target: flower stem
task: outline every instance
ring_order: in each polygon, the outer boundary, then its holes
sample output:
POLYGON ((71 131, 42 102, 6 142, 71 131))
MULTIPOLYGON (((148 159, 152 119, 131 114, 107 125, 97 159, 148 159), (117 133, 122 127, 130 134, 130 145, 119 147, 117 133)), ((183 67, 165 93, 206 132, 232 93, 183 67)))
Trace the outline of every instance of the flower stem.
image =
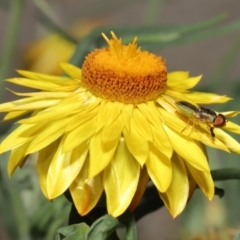
POLYGON ((230 168, 224 168, 226 169, 212 170, 211 173, 214 181, 230 180, 233 179, 240 179, 240 169, 230 168))
MULTIPOLYGON (((15 1, 11 1, 9 18, 8 23, 7 29, 5 34, 5 38, 4 40, 2 56, 0 62, 0 90, 3 91, 5 83, 2 81, 6 78, 11 66, 11 64, 13 60, 16 47, 17 37, 20 26, 22 14, 23 10, 24 0, 13 0, 15 1)), ((2 98, 3 94, 0 94, 0 97, 2 98)), ((3 100, 2 99, 0 99, 1 102, 3 100)))

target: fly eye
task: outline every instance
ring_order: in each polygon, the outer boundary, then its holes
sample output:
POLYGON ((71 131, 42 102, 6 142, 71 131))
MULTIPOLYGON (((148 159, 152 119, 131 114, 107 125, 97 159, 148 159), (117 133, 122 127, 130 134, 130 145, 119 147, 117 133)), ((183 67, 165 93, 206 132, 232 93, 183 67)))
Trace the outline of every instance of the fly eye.
POLYGON ((225 126, 227 121, 224 115, 220 114, 218 115, 217 116, 214 120, 213 123, 214 128, 215 127, 221 127, 225 126))

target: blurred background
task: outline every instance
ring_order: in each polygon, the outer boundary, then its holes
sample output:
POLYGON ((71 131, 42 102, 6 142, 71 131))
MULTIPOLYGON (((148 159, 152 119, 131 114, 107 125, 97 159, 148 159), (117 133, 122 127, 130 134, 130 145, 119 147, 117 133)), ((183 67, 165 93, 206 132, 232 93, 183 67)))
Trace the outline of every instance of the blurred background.
MULTIPOLYGON (((23 69, 52 74, 62 74, 57 63, 69 60, 74 52, 76 45, 74 39, 81 39, 95 27, 110 25, 113 32, 115 26, 137 27, 152 25, 160 26, 185 25, 201 22, 225 14, 225 19, 218 24, 223 27, 229 24, 229 29, 219 34, 186 42, 182 41, 165 47, 155 46, 154 51, 167 60, 168 71, 182 70, 189 71, 192 76, 203 74, 203 79, 197 89, 198 91, 215 92, 219 94, 228 95, 235 99, 220 107, 215 105, 211 108, 217 111, 240 110, 240 23, 231 30, 231 23, 240 19, 240 9, 239 2, 235 0, 201 0, 167 0, 134 0, 130 1, 96 0, 80 1, 73 0, 0 0, 0 97, 1 103, 16 98, 4 88, 11 86, 1 81, 16 75, 15 69, 23 69), (62 31, 62 36, 56 30, 62 31)), ((0 240, 9 240, 52 239, 56 229, 67 224, 70 207, 63 196, 49 203, 42 195, 40 191, 34 163, 36 156, 32 156, 32 162, 27 164, 22 170, 16 172, 11 179, 7 176, 6 169, 8 154, 1 154, 0 165, 0 240)), ((216 186, 225 189, 225 196, 221 199, 215 195, 213 202, 207 201, 198 189, 182 215, 173 220, 165 208, 159 210, 142 218, 138 223, 137 228, 139 240, 149 239, 154 240, 169 239, 200 239, 202 233, 207 233, 211 235, 221 234, 228 239, 235 234, 240 225, 240 182, 236 180, 231 180, 224 182, 216 182, 216 186)), ((210 162, 212 169, 227 167, 240 167, 240 159, 238 155, 224 153, 218 150, 208 149, 210 162)), ((11 123, 1 123, 0 133, 2 139, 14 127, 11 123)), ((233 121, 240 123, 240 118, 236 117, 233 121)), ((16 90, 12 85, 11 90, 16 90)))

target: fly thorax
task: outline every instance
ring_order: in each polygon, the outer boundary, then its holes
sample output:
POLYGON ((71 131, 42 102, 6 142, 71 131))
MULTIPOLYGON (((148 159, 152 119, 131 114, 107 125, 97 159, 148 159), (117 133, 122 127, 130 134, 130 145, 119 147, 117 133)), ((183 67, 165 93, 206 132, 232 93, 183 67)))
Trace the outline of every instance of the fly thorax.
POLYGON ((200 107, 199 110, 199 117, 200 121, 204 121, 206 122, 213 123, 215 119, 217 116, 217 115, 213 110, 202 107, 200 107))

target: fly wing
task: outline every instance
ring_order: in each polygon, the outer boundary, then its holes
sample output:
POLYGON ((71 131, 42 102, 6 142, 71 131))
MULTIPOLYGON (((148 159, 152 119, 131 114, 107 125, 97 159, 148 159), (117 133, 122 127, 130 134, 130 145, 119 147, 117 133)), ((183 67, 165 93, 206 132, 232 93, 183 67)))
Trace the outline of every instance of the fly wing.
POLYGON ((196 117, 197 112, 198 114, 199 108, 188 102, 184 101, 179 101, 175 103, 177 108, 184 114, 190 117, 196 117))

